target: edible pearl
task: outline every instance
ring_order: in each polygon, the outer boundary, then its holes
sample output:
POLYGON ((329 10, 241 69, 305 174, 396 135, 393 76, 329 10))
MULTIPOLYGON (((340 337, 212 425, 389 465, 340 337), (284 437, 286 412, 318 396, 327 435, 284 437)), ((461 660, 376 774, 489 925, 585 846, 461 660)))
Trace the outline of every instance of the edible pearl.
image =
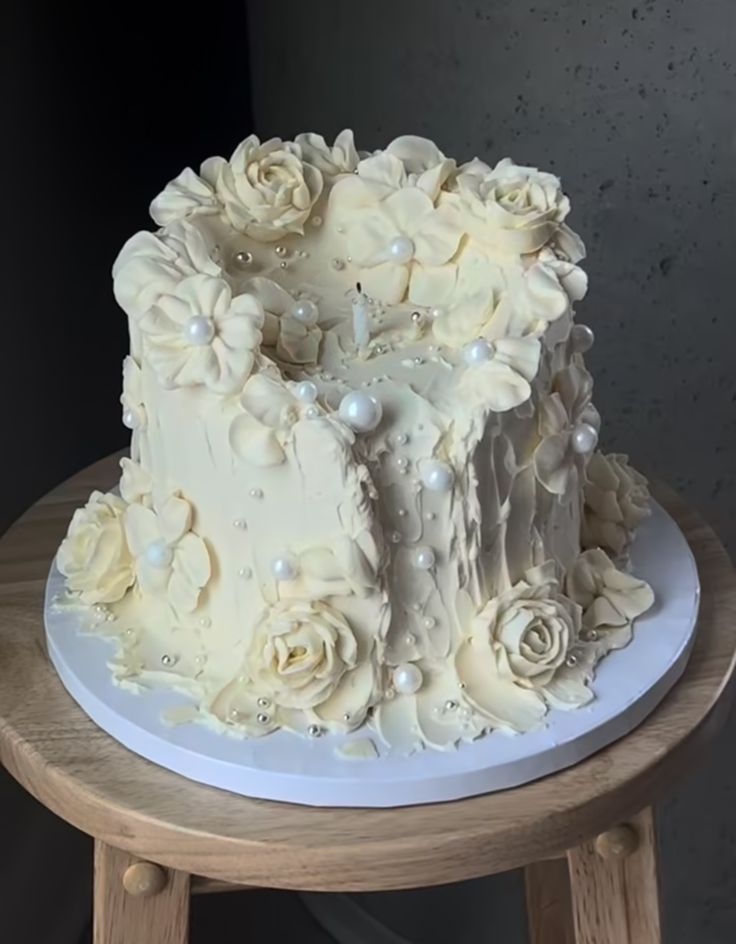
POLYGON ((429 570, 433 568, 435 564, 435 554, 432 548, 426 546, 422 546, 417 549, 414 556, 414 565, 417 569, 424 570, 429 570))
POLYGON ((373 396, 361 391, 354 391, 344 396, 340 403, 339 410, 340 418, 353 429, 359 432, 366 432, 375 429, 380 423, 382 416, 382 408, 380 402, 373 396))
POLYGON ((436 624, 436 618, 429 616, 424 618, 423 624, 426 629, 432 629, 436 624))
POLYGON ((421 687, 423 679, 422 673, 418 666, 412 663, 404 663, 395 668, 392 675, 392 679, 395 690, 402 694, 412 694, 418 691, 421 687))
POLYGON ((266 708, 270 706, 270 700, 264 697, 259 697, 257 701, 259 707, 266 708))
POLYGON ((261 724, 267 724, 270 719, 268 714, 264 713, 257 713, 257 721, 261 724))
POLYGON ((436 518, 436 513, 432 512, 427 512, 425 515, 425 519, 428 521, 434 521, 436 518))
POLYGON ((393 543, 399 543, 401 540, 401 535, 399 532, 395 531, 390 534, 390 541, 393 543))
POLYGON ((147 547, 145 554, 146 560, 153 566, 159 568, 165 568, 170 566, 173 558, 173 553, 171 549, 164 540, 160 539, 155 541, 147 547))
POLYGON ((574 667, 577 663, 577 658, 574 654, 570 654, 565 660, 565 664, 569 667, 574 667))
POLYGON ((296 568, 292 559, 286 556, 274 558, 271 569, 275 579, 280 581, 287 580, 293 580, 297 573, 296 568))
POLYGON ((442 316, 446 313, 444 308, 440 306, 435 306, 430 309, 429 313, 430 317, 434 320, 442 316))
POLYGON ((321 226, 323 221, 321 217, 317 215, 312 217, 311 222, 313 226, 317 227, 321 226))
POLYGON ((396 460, 396 466, 402 471, 408 468, 408 459, 403 456, 399 456, 396 460))
POLYGON ((313 724, 308 726, 307 732, 308 736, 314 738, 320 737, 323 733, 323 729, 319 725, 313 724))
POLYGON ((165 666, 172 666, 176 663, 177 659, 167 654, 163 654, 161 658, 161 663, 165 666))
POLYGON ((332 262, 332 266, 334 270, 340 271, 345 268, 345 261, 340 258, 333 258, 332 262))
POLYGON ((302 299, 292 308, 292 316, 305 325, 311 326, 317 323, 319 316, 319 310, 316 304, 312 301, 308 299, 302 299))
POLYGON ((589 326, 583 324, 573 325, 571 332, 571 341, 573 349, 578 352, 583 353, 587 351, 593 346, 595 338, 594 333, 589 326))
POLYGON ((409 436, 405 433, 400 433, 396 435, 395 440, 397 444, 402 446, 407 444, 409 440, 409 436))
POLYGON ((459 706, 459 704, 456 700, 452 699, 448 699, 443 706, 446 711, 452 711, 456 710, 459 706))
POLYGON ((126 410, 123 414, 122 419, 123 424, 128 428, 132 430, 136 429, 138 426, 138 421, 136 416, 134 412, 130 410, 126 410))
POLYGON ((422 483, 429 489, 435 491, 447 491, 451 489, 454 481, 454 472, 452 468, 448 463, 437 460, 431 460, 422 464, 421 475, 422 483))
POLYGON ((309 406, 305 411, 306 418, 311 419, 316 419, 319 415, 319 410, 314 406, 309 406))
POLYGON ((407 516, 407 510, 402 508, 397 511, 397 515, 402 518, 407 516))
POLYGON ((211 619, 207 617, 203 617, 199 620, 200 624, 203 628, 207 628, 211 626, 211 619))
POLYGON ((252 575, 252 571, 250 567, 243 567, 238 570, 238 576, 244 579, 249 579, 252 575))
POLYGON ((415 645, 416 641, 416 637, 412 634, 410 633, 405 637, 405 641, 406 645, 411 646, 415 645))
POLYGON ((598 434, 595 428, 589 424, 582 423, 573 429, 572 436, 572 447, 575 452, 581 454, 586 454, 592 452, 596 447, 598 440, 598 434))
POLYGON ((414 324, 420 324, 423 319, 422 313, 418 311, 413 311, 411 314, 411 319, 414 324))
POLYGON ((234 519, 233 526, 238 529, 242 529, 243 530, 247 528, 247 522, 243 519, 234 519))
POLYGON ((260 499, 263 497, 263 493, 262 489, 258 488, 251 488, 249 492, 250 496, 255 499, 260 499))
POLYGON ((253 256, 251 252, 247 251, 240 251, 235 254, 234 260, 239 266, 246 267, 251 265, 253 261, 253 256))
POLYGON ((388 246, 388 250, 389 258, 395 263, 401 265, 409 263, 414 256, 415 252, 414 242, 406 235, 401 235, 394 238, 388 246))
POLYGON ((280 257, 285 257, 287 253, 286 247, 282 245, 277 245, 274 250, 275 254, 280 257))
POLYGON ((203 346, 209 344, 213 339, 215 332, 215 328, 211 319, 201 315, 195 315, 188 320, 186 327, 186 336, 190 343, 197 346, 203 346))
POLYGON ((318 394, 318 390, 315 384, 310 381, 302 381, 297 386, 295 390, 296 397, 303 402, 311 403, 315 401, 318 394))
POLYGON ((466 363, 470 366, 474 366, 490 360, 492 358, 494 351, 493 345, 489 342, 483 339, 476 339, 465 346, 463 350, 463 357, 466 363))

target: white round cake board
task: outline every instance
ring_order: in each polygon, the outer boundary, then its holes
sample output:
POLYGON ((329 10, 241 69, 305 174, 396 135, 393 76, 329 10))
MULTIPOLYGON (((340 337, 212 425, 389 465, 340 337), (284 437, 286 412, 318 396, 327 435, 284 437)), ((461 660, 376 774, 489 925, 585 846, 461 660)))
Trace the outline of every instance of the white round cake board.
POLYGON ((636 622, 633 640, 626 648, 612 653, 600 662, 593 686, 596 698, 590 705, 571 711, 550 710, 542 728, 517 736, 496 732, 447 752, 428 750, 409 756, 392 755, 372 730, 361 730, 350 735, 308 739, 283 731, 252 740, 229 737, 196 723, 166 724, 161 713, 191 702, 185 695, 159 688, 136 694, 113 684, 107 662, 114 652, 114 642, 79 630, 79 618, 73 611, 52 607, 50 602, 63 588, 62 577, 53 566, 47 585, 45 617, 50 658, 69 693, 100 727, 135 753, 193 780, 252 797, 319 806, 386 807, 447 801, 517 786, 571 766, 630 732, 652 711, 683 672, 694 640, 700 593, 696 564, 683 534, 661 506, 653 504, 653 513, 640 528, 632 550, 632 570, 652 586, 657 600, 652 610, 636 622), (335 747, 346 740, 370 737, 381 756, 352 760, 336 754, 335 747))

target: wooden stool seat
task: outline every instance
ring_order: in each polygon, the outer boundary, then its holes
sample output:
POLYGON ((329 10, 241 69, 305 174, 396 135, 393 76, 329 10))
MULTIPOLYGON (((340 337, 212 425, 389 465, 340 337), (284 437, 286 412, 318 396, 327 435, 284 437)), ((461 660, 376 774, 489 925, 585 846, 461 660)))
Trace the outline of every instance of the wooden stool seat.
POLYGON ((42 615, 43 590, 50 562, 73 512, 95 487, 107 487, 116 479, 116 457, 110 457, 81 472, 34 505, 0 541, 0 763, 45 806, 96 839, 95 944, 185 944, 189 890, 220 890, 231 885, 330 891, 397 889, 453 882, 526 865, 531 937, 534 944, 658 944, 660 937, 652 803, 680 771, 693 763, 721 725, 731 699, 722 696, 734 670, 736 647, 736 581, 731 563, 713 532, 669 490, 657 489, 657 498, 684 530, 697 561, 702 585, 701 612, 694 651, 683 678, 652 716, 631 735, 569 770, 514 790, 448 803, 400 809, 316 809, 245 798, 187 781, 129 752, 94 725, 65 692, 45 654, 42 615))

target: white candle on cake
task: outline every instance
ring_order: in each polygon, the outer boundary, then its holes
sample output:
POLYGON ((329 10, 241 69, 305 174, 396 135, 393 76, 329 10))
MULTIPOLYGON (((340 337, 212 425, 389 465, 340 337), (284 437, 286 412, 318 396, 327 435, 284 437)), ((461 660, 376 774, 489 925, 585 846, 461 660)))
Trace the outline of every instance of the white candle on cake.
POLYGON ((355 346, 358 353, 362 353, 367 347, 370 339, 370 317, 369 306, 367 297, 363 291, 360 283, 356 284, 357 294, 352 303, 353 327, 353 333, 355 346))

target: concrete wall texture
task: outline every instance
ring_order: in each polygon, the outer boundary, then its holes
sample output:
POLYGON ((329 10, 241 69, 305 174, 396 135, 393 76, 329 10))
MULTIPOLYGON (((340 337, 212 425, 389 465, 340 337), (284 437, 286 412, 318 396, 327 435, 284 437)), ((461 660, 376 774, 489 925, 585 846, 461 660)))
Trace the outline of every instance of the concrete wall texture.
MULTIPOLYGON (((506 156, 559 173, 574 204, 570 222, 586 241, 591 289, 577 316, 593 326, 598 340, 588 360, 596 380, 596 402, 604 417, 603 447, 629 452, 638 467, 673 484, 706 515, 732 550, 736 550, 736 402, 734 303, 730 285, 736 263, 733 238, 736 215, 736 4, 731 0, 554 0, 376 0, 372 2, 261 0, 249 4, 257 132, 289 136, 306 129, 332 134, 347 125, 354 128, 360 147, 379 147, 401 132, 425 134, 458 159, 478 156, 491 161, 506 156)), ((660 808, 668 944, 725 944, 736 938, 736 762, 729 746, 736 728, 733 724, 711 756, 660 808)))

